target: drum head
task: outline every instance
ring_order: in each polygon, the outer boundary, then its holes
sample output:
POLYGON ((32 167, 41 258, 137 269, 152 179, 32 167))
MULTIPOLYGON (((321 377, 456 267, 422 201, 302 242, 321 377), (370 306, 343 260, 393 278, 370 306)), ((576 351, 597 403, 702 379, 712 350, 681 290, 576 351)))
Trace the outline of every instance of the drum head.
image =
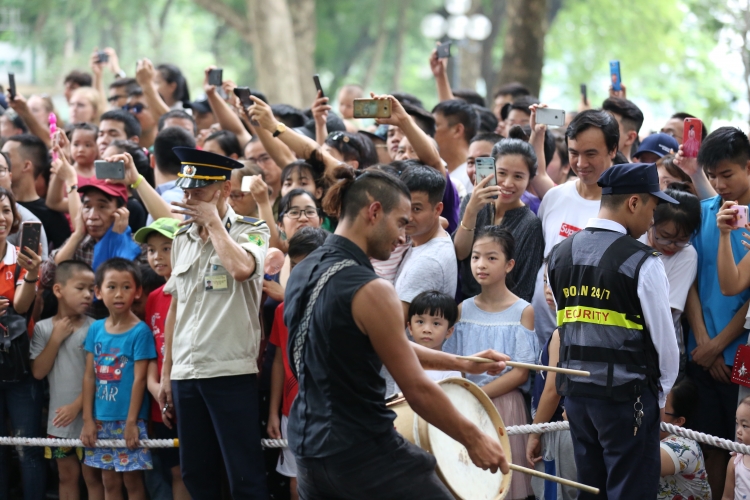
MULTIPOLYGON (((457 498, 464 500, 499 500, 505 497, 510 486, 511 474, 505 475, 499 471, 493 474, 488 470, 483 470, 473 464, 465 447, 432 425, 428 425, 427 430, 430 450, 436 458, 438 466, 438 473, 457 498)), ((502 419, 489 398, 480 388, 468 380, 460 378, 449 378, 440 382, 441 387, 458 411, 466 418, 476 425, 485 433, 498 441, 505 452, 507 461, 511 461, 510 446, 502 419)))

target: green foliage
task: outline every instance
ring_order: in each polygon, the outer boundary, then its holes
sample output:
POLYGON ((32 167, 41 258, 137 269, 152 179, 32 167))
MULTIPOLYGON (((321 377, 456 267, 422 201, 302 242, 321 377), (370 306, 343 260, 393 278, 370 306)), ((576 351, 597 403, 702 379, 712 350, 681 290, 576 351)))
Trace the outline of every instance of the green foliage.
POLYGON ((658 117, 665 118, 674 110, 686 111, 709 120, 716 118, 730 119, 734 117, 731 104, 741 92, 740 82, 727 82, 711 59, 710 52, 716 45, 713 33, 691 15, 685 4, 679 0, 633 1, 626 6, 615 0, 571 0, 565 3, 546 39, 546 64, 544 74, 543 86, 560 86, 561 100, 570 108, 577 104, 580 83, 588 83, 590 103, 595 106, 606 97, 609 84, 609 60, 620 59, 623 81, 628 89, 628 97, 638 103, 658 117))

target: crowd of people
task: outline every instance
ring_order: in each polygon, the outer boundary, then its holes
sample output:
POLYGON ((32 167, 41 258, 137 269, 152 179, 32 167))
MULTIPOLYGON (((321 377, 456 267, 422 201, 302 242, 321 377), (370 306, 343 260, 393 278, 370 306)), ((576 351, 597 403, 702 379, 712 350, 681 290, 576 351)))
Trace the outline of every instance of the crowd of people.
MULTIPOLYGON (((677 110, 659 131, 643 130, 644 114, 621 87, 596 108, 584 100, 560 128, 538 123, 537 114, 546 106, 518 82, 499 87, 490 103, 474 91, 451 89, 444 59, 429 55, 439 103, 429 111, 418 97, 400 92, 375 96, 354 83, 337 90, 338 113, 320 90, 308 110, 268 101, 261 91, 251 90, 249 107, 236 96, 234 81, 210 85, 207 67, 201 94, 194 101, 179 67, 140 59, 134 76, 122 71, 115 50, 93 51, 89 72, 73 71, 64 80, 70 119, 65 124, 47 95, 0 96, 0 251, 5 274, 0 286, 0 322, 5 331, 13 318, 23 317, 31 344, 18 376, 0 380, 1 435, 82 439, 84 448, 0 447, 0 497, 39 500, 52 490, 62 499, 135 499, 296 498, 450 498, 426 453, 403 462, 385 401, 401 391, 416 411, 466 446, 475 465, 508 472, 503 453, 483 440, 445 404, 433 381, 464 376, 484 389, 507 426, 570 420, 572 432, 510 436, 511 462, 600 487, 607 498, 720 499, 750 494, 750 458, 657 429, 660 421, 750 445, 750 379, 743 386, 750 319, 750 236, 744 232, 750 198, 750 140, 733 126, 684 134, 685 112, 677 110), (366 120, 353 117, 353 100, 366 97, 390 102, 391 117, 366 120), (591 380, 497 364, 505 360, 591 369, 591 380), (22 223, 37 221, 42 227, 39 248, 19 247, 22 223), (139 439, 179 439, 180 449, 144 449, 139 439), (477 158, 494 158, 495 175, 477 179, 477 158), (122 165, 122 175, 96 176, 99 160, 122 165), (289 439, 289 448, 262 450, 261 437, 289 439), (477 352, 496 360, 490 366, 454 360, 477 352), (96 439, 126 439, 127 448, 95 448, 96 439), (586 278, 615 285, 587 287, 586 278)), ((571 488, 513 473, 508 499, 594 498, 571 488)))

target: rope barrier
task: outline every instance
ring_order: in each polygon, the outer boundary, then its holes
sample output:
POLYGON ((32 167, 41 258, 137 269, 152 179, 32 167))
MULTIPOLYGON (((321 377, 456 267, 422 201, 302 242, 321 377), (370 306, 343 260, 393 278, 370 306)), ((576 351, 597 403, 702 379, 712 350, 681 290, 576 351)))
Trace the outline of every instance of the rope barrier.
MULTIPOLYGON (((660 426, 661 430, 692 439, 698 442, 735 452, 750 455, 750 446, 736 442, 662 422, 660 426)), ((0 445, 27 446, 72 447, 83 447, 83 443, 76 439, 12 437, 0 437, 0 445)), ((543 433, 569 430, 569 423, 564 421, 538 424, 519 425, 506 427, 508 436, 535 433, 543 433)), ((147 448, 168 448, 179 447, 179 441, 166 439, 146 439, 140 441, 140 447, 147 448)), ((265 448, 286 448, 288 444, 286 439, 261 439, 261 445, 265 448)), ((97 440, 95 447, 118 448, 123 448, 127 446, 125 440, 97 440)))

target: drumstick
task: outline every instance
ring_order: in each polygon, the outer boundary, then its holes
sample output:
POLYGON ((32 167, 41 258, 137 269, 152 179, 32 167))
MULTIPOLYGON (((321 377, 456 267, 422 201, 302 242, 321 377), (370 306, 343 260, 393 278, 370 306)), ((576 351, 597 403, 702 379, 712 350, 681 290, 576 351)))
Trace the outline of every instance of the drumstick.
MULTIPOLYGON (((586 376, 590 376, 590 372, 586 371, 564 368, 547 366, 511 361, 506 361, 505 364, 512 367, 525 368, 540 371, 548 371, 561 373, 571 375, 586 376)), ((472 356, 457 356, 457 359, 471 361, 481 363, 492 363, 497 361, 487 358, 472 356)))
POLYGON ((518 472, 527 474, 555 482, 594 494, 599 494, 600 490, 597 488, 580 483, 541 472, 528 468, 512 464, 509 464, 509 468, 518 472))

